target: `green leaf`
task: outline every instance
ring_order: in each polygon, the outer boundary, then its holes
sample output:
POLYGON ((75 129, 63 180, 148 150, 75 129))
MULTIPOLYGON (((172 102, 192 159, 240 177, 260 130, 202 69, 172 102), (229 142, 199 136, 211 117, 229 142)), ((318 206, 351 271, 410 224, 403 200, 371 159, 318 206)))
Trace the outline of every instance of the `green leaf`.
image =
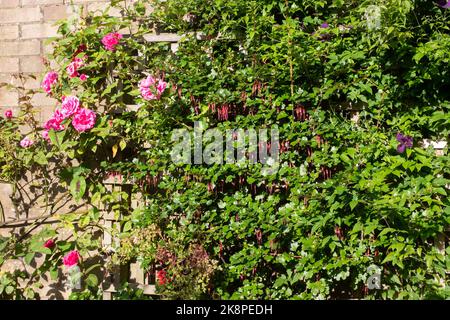
POLYGON ((97 287, 98 285, 98 280, 97 276, 93 274, 89 274, 87 278, 86 279, 86 284, 91 287, 97 287))

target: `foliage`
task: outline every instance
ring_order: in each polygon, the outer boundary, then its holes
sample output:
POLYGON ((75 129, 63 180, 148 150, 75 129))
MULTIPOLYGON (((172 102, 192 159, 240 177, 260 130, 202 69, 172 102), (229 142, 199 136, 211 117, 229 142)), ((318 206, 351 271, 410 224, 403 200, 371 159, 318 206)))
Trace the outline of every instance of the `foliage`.
MULTIPOLYGON (((120 231, 107 230, 122 240, 106 266, 138 260, 148 272, 154 267, 166 273, 157 288, 165 297, 245 299, 333 299, 346 298, 419 299, 448 297, 449 247, 444 253, 435 246, 435 238, 449 228, 450 210, 448 194, 450 159, 446 151, 440 156, 422 140, 446 140, 449 136, 449 62, 450 36, 448 22, 450 12, 426 0, 381 0, 377 1, 307 0, 171 0, 163 1, 136 1, 133 5, 121 6, 122 17, 110 16, 107 11, 75 20, 61 21, 50 62, 60 77, 50 94, 61 101, 63 96, 76 95, 84 106, 97 112, 95 128, 79 134, 66 119, 64 131, 49 130, 50 144, 40 137, 40 128, 31 125, 31 136, 38 142, 26 149, 19 147, 18 125, 30 111, 25 106, 17 119, 0 119, 0 177, 14 183, 27 169, 40 176, 54 172, 75 200, 90 203, 89 212, 58 214, 60 227, 72 230, 71 238, 57 243, 57 248, 46 254, 45 267, 38 272, 54 272, 66 252, 77 248, 85 258, 95 249, 106 256, 108 249, 101 246, 95 232, 102 229, 101 212, 105 207, 120 220, 120 231), (265 171, 262 164, 178 165, 171 160, 173 129, 193 128, 195 120, 202 122, 205 128, 234 129, 278 127, 282 146, 280 165, 274 173, 265 171), (140 95, 139 82, 149 74, 170 84, 160 99, 148 101, 140 95), (149 43, 143 38, 153 30, 182 34, 176 54, 166 42, 149 43), (382 290, 367 290, 368 267, 374 264, 382 267, 382 290), (112 31, 125 34, 113 51, 103 48, 102 37, 112 31), (65 69, 76 57, 86 61, 79 71, 88 78, 70 77, 65 69), (414 145, 403 153, 397 152, 397 132, 413 137, 414 145), (124 184, 121 189, 107 187, 104 180, 113 173, 124 184), (367 16, 368 6, 377 4, 381 16, 367 16), (379 19, 379 27, 368 28, 367 20, 379 19), (130 203, 138 196, 141 205, 134 207, 130 203), (359 120, 353 119, 358 110, 359 120), (146 10, 148 4, 155 10, 146 10)), ((32 260, 30 252, 42 251, 42 242, 51 235, 20 238, 14 234, 0 252, 0 262, 12 257, 32 260)), ((3 284, 12 274, 0 278, 3 284)), ((83 270, 86 278, 91 270, 83 270)))

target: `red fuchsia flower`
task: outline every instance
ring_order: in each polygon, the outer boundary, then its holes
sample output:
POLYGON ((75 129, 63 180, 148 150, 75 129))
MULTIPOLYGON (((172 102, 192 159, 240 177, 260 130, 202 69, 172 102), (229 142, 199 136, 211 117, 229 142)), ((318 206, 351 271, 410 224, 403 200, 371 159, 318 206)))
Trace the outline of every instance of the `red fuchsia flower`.
POLYGON ((61 111, 62 116, 63 114, 63 119, 66 119, 70 117, 78 112, 80 108, 80 101, 77 97, 73 96, 68 96, 63 98, 62 102, 61 111))
POLYGON ((148 76, 148 77, 140 81, 139 85, 139 89, 142 97, 146 100, 150 101, 151 100, 159 100, 166 89, 168 84, 164 81, 160 79, 157 79, 152 76, 148 76))
POLYGON ((63 265, 69 268, 77 265, 80 259, 80 256, 77 250, 74 250, 70 252, 65 256, 63 258, 63 265))
POLYGON ((163 268, 162 270, 160 270, 156 271, 156 276, 159 285, 165 285, 167 282, 168 284, 167 273, 163 268))
POLYGON ((58 75, 56 72, 52 71, 46 74, 41 85, 41 86, 48 95, 49 93, 50 95, 52 86, 57 83, 58 79, 58 75))
POLYGON ((27 148, 33 145, 34 144, 34 140, 33 142, 29 137, 25 137, 25 138, 21 140, 20 145, 23 148, 27 148))
POLYGON ((50 239, 46 241, 44 245, 45 248, 49 248, 50 249, 54 247, 55 245, 55 241, 52 239, 50 239))
POLYGON ((79 78, 80 78, 81 81, 86 81, 88 78, 89 77, 85 74, 81 74, 79 78))
POLYGON ((109 33, 103 37, 101 41, 104 46, 106 50, 113 51, 115 51, 116 47, 119 43, 123 36, 121 34, 117 33, 109 33))
POLYGON ((72 123, 73 127, 80 133, 91 129, 94 127, 96 120, 96 115, 94 111, 88 109, 82 108, 84 109, 79 109, 78 111, 73 118, 72 123))
POLYGON ((403 134, 399 133, 397 133, 396 138, 399 143, 399 144, 397 147, 397 151, 400 153, 404 153, 406 149, 407 148, 411 148, 413 145, 413 138, 410 136, 404 136, 403 134))
POLYGON ((445 8, 446 9, 450 8, 450 1, 444 0, 439 0, 438 2, 437 0, 437 5, 441 7, 441 8, 445 8))
POLYGON ((7 119, 11 119, 13 117, 13 113, 11 109, 7 109, 4 113, 5 118, 7 119))

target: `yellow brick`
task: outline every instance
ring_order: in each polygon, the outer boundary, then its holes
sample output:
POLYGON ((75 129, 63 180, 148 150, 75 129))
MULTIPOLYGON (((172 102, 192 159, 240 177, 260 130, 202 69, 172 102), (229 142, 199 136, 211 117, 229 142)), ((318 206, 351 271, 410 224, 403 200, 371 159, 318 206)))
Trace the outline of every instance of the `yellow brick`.
POLYGON ((21 39, 25 39, 48 38, 56 36, 58 27, 53 25, 52 23, 35 23, 31 24, 21 25, 21 39))
POLYGON ((31 7, 29 8, 20 8, 4 9, 0 9, 0 21, 3 23, 26 22, 41 21, 41 13, 39 7, 31 7))

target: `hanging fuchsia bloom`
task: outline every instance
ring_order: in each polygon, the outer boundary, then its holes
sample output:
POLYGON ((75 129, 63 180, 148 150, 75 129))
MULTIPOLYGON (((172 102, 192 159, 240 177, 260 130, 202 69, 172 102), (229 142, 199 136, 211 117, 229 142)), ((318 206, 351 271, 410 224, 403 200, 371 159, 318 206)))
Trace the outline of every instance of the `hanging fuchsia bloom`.
POLYGON ((57 83, 58 79, 58 75, 56 72, 52 71, 46 74, 41 85, 41 86, 45 91, 46 93, 50 94, 52 86, 57 83))
POLYGON ((446 9, 450 8, 450 1, 444 0, 439 0, 438 2, 437 0, 437 5, 441 7, 441 8, 445 8, 446 9))
POLYGON ((62 99, 61 113, 63 117, 63 119, 66 119, 77 113, 80 108, 80 103, 79 99, 75 96, 67 96, 62 99))
POLYGON ((69 268, 77 265, 79 261, 80 257, 80 256, 77 250, 74 250, 70 252, 65 256, 63 258, 63 263, 66 267, 70 267, 69 268))
POLYGON ((156 271, 156 276, 159 285, 165 285, 168 281, 167 276, 167 272, 163 269, 164 270, 160 270, 156 271))
POLYGON ((157 79, 152 76, 148 76, 148 77, 140 81, 139 85, 140 93, 141 91, 141 96, 146 100, 159 100, 166 89, 168 84, 164 81, 160 79, 157 79))
POLYGON ((403 134, 399 133, 396 136, 396 138, 399 143, 397 150, 400 153, 404 153, 406 149, 407 148, 411 148, 413 145, 413 138, 409 136, 404 136, 403 134))
POLYGON ((87 109, 82 108, 84 109, 79 109, 73 118, 72 123, 72 124, 77 131, 81 133, 82 132, 92 129, 94 127, 96 119, 96 115, 94 111, 87 109))
POLYGON ((103 37, 102 41, 101 41, 104 46, 106 50, 113 51, 115 51, 116 47, 119 43, 123 36, 121 34, 117 33, 109 33, 103 37))
POLYGON ((34 144, 34 140, 33 142, 29 137, 25 137, 20 143, 21 147, 23 148, 27 148, 33 145, 34 144))
POLYGON ((11 119, 13 117, 13 113, 11 109, 7 109, 4 113, 5 118, 7 119, 11 119))

